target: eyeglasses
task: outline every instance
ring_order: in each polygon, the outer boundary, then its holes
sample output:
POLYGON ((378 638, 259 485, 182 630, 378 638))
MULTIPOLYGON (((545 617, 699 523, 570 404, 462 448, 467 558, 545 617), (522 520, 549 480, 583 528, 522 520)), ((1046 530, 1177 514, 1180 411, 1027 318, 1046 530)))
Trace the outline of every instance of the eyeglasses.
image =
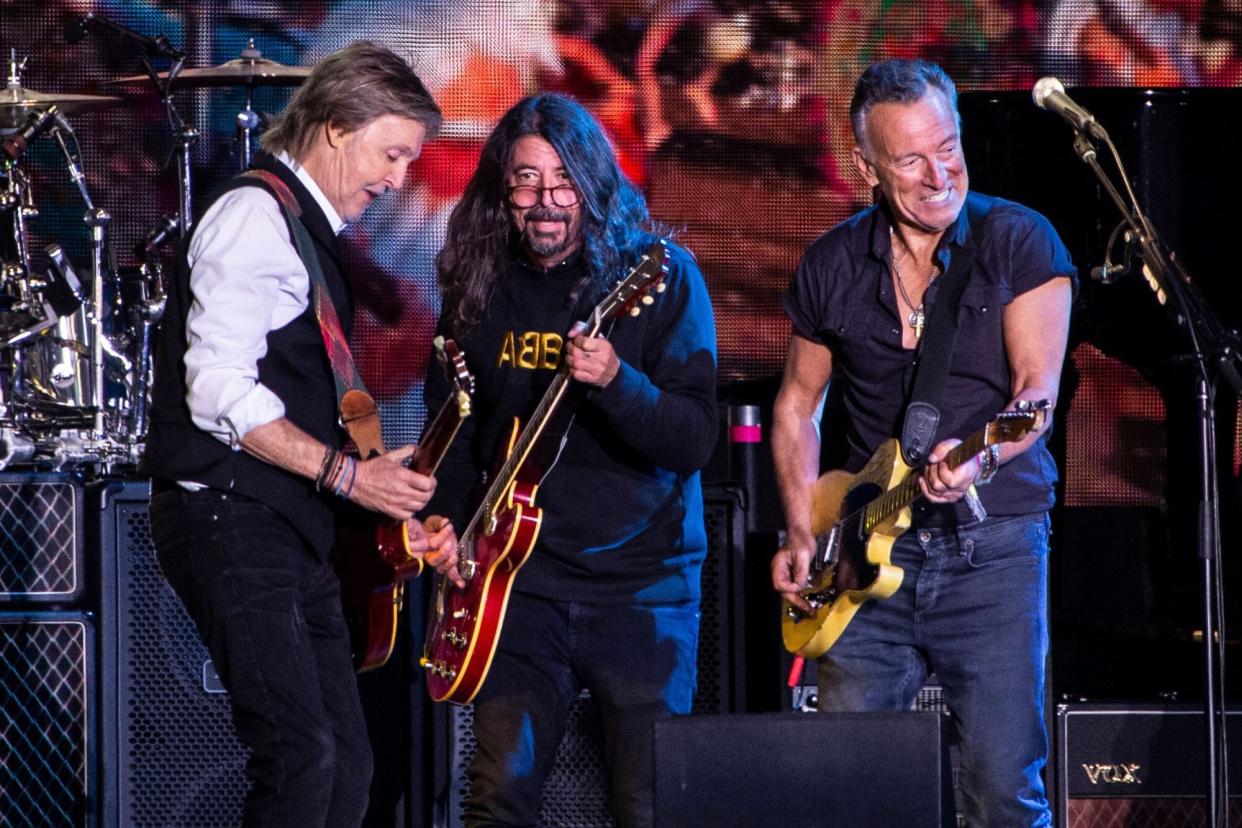
POLYGON ((553 187, 543 187, 528 185, 518 185, 509 187, 507 193, 510 204, 515 208, 524 209, 534 207, 542 201, 544 190, 552 193, 552 202, 556 207, 567 208, 576 205, 579 200, 578 192, 572 184, 561 184, 553 187))

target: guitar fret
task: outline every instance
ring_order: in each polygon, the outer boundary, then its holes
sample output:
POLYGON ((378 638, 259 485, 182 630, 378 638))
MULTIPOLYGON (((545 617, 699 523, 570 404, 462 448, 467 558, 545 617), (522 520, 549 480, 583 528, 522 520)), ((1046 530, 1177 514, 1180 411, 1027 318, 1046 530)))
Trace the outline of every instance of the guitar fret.
MULTIPOLYGON (((912 470, 904 480, 865 506, 863 510, 863 529, 868 533, 915 500, 918 495, 917 479, 919 470, 912 470)), ((951 450, 945 459, 951 468, 957 468, 984 449, 987 442, 986 430, 974 434, 951 450)))

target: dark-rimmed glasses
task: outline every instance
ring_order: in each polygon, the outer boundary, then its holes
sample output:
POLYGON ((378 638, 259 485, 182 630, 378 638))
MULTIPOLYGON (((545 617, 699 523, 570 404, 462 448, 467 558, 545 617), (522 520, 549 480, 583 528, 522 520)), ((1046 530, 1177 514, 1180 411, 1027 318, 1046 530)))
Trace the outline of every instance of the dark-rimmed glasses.
POLYGON ((552 202, 556 207, 567 208, 576 205, 580 199, 575 187, 571 184, 561 184, 550 187, 544 187, 529 185, 520 185, 510 186, 507 191, 507 196, 510 204, 515 208, 524 209, 533 207, 542 202, 544 191, 550 191, 552 195, 552 202))

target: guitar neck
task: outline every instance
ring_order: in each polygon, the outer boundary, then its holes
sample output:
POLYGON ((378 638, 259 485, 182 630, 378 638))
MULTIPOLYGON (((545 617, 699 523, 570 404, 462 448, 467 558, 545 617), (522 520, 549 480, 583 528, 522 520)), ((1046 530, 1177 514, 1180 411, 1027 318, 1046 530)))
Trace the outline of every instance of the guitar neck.
MULTIPOLYGON (((540 402, 517 438, 508 456, 489 486, 483 499, 460 538, 471 537, 479 528, 488 526, 530 455, 536 443, 544 434, 557 409, 563 401, 571 381, 568 367, 562 362, 540 402)), ((646 291, 659 284, 665 256, 665 242, 658 239, 631 272, 591 311, 581 335, 587 337, 599 336, 605 322, 629 307, 631 313, 638 313, 632 303, 639 298, 650 301, 646 291)), ((466 559, 471 555, 470 544, 461 544, 461 556, 466 559)))
POLYGON ((557 372, 537 407, 518 437, 507 458, 495 475, 483 499, 464 532, 463 537, 472 535, 499 507, 503 496, 513 483, 539 437, 544 433, 546 427, 562 401, 569 386, 570 378, 566 370, 562 369, 557 372))
POLYGON ((448 450, 463 421, 462 410, 461 391, 449 397, 426 428, 420 440, 418 451, 410 468, 420 474, 431 475, 436 471, 448 450))
MULTIPOLYGON (((917 483, 919 475, 912 470, 903 481, 871 502, 864 508, 863 521, 864 531, 869 533, 877 526, 911 504, 921 493, 917 483)), ((987 427, 972 435, 951 450, 944 460, 953 470, 962 465, 985 448, 987 444, 987 427)))

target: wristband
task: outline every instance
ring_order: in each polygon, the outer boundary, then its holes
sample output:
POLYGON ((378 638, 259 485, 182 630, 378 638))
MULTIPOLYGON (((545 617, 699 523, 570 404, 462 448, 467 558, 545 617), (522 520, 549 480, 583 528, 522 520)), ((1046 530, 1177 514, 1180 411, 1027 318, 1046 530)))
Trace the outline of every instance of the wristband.
POLYGON ((1000 463, 1000 446, 992 443, 976 456, 979 464, 979 472, 975 481, 976 486, 989 484, 998 471, 1000 463))

